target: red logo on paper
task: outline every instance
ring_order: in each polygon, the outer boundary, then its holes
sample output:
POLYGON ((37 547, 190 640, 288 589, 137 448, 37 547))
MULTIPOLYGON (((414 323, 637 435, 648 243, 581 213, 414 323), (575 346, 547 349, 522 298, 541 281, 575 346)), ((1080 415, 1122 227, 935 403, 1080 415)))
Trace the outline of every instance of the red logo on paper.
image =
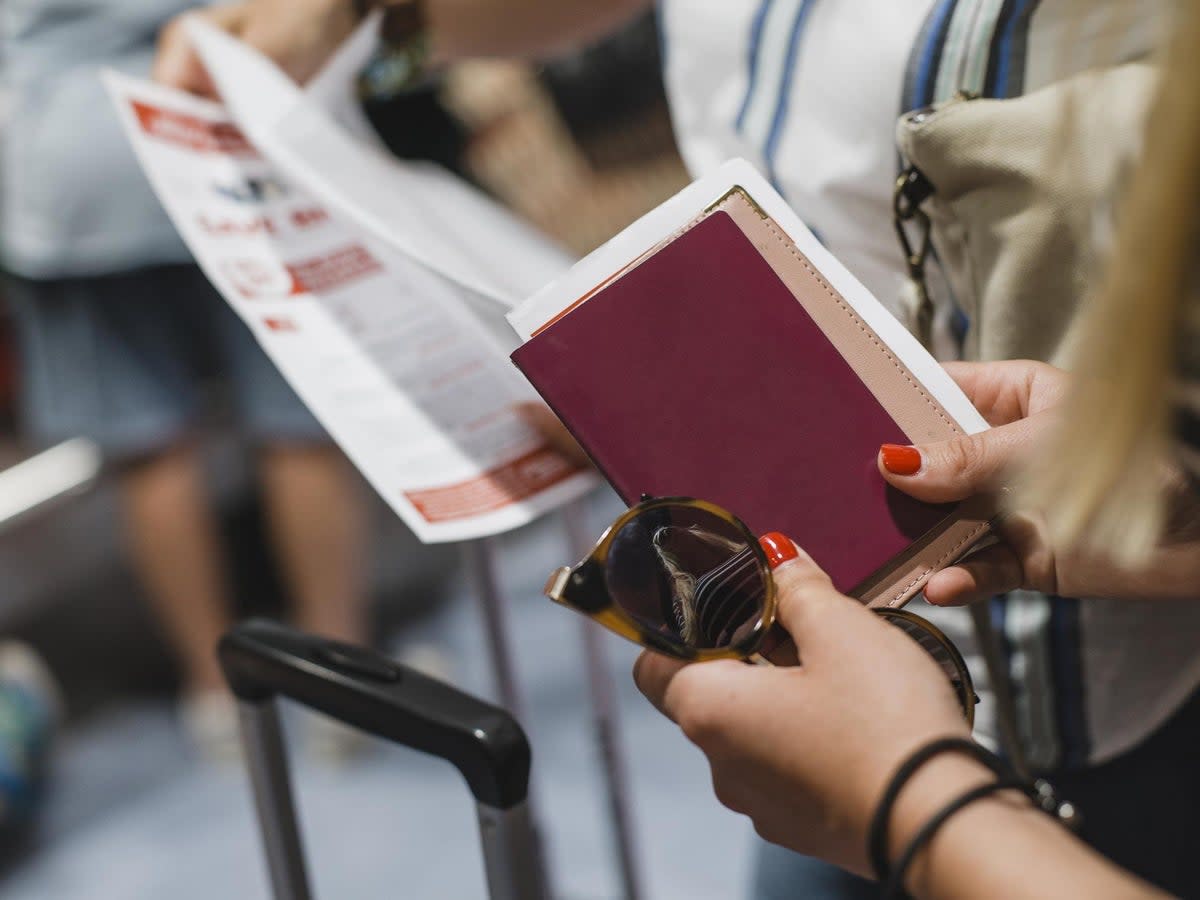
POLYGON ((273 259, 242 258, 221 263, 221 270, 241 296, 249 300, 280 299, 304 293, 304 286, 298 282, 288 269, 273 259))
POLYGON ((131 101, 132 108, 143 131, 152 137, 190 149, 197 152, 226 154, 240 156, 257 156, 258 154, 239 129, 230 123, 209 121, 202 118, 168 110, 139 101, 131 101))
POLYGON ((288 318, 264 317, 263 322, 268 329, 275 332, 294 332, 298 331, 298 327, 294 321, 288 318))
POLYGON ((313 293, 320 293, 336 289, 354 281, 382 270, 381 264, 361 245, 352 245, 325 255, 289 264, 287 268, 292 277, 303 289, 313 293))

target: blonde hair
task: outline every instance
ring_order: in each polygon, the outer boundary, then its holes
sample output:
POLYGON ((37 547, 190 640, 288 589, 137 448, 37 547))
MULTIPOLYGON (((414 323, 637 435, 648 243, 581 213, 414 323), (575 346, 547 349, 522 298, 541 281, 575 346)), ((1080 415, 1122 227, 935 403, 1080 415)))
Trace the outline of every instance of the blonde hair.
POLYGON ((1150 112, 1143 154, 1118 209, 1117 235, 1105 278, 1081 331, 1073 367, 1077 377, 1060 428, 1038 464, 1030 470, 1016 492, 1017 505, 1029 504, 1045 512, 1050 538, 1059 545, 1099 551, 1129 563, 1144 558, 1160 535, 1166 518, 1164 465, 1169 453, 1173 384, 1180 349, 1176 340, 1195 281, 1200 232, 1200 2, 1180 3, 1157 94, 1150 112))
POLYGON ((698 644, 701 636, 698 615, 695 605, 695 593, 697 578, 683 566, 677 556, 662 546, 669 532, 684 531, 705 543, 735 553, 745 549, 746 545, 707 530, 697 525, 692 525, 685 528, 678 526, 665 526, 658 529, 652 537, 653 546, 668 575, 672 597, 672 608, 679 626, 682 639, 689 645, 698 644))

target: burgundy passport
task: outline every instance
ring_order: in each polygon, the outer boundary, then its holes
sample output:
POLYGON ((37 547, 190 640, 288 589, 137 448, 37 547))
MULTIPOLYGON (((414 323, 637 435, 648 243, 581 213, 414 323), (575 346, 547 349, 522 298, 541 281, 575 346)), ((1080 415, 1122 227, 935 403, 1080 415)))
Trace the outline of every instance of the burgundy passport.
MULTIPOLYGON (((543 329, 513 354, 514 360, 628 504, 644 495, 698 497, 717 503, 742 518, 756 534, 779 530, 796 540, 829 573, 838 589, 861 596, 898 559, 923 553, 918 543, 955 516, 955 507, 922 504, 890 488, 875 469, 881 443, 910 443, 908 436, 733 217, 718 208, 543 329)), ((943 542, 935 558, 911 563, 898 579, 884 577, 884 594, 863 599, 894 606, 907 601, 939 563, 952 561, 943 542)), ((959 540, 955 557, 969 544, 959 540)))

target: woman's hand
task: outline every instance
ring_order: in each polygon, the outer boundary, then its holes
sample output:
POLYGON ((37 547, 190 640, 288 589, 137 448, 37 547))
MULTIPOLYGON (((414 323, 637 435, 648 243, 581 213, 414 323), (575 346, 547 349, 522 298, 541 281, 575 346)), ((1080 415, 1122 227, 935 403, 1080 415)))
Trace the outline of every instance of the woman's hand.
POLYGON ((186 13, 173 19, 161 32, 152 76, 161 83, 204 96, 215 96, 215 89, 186 33, 185 22, 188 18, 201 18, 237 37, 274 61, 298 83, 303 83, 313 76, 358 24, 352 0, 243 0, 235 3, 209 7, 186 13))
MULTIPOLYGON (((958 605, 1018 588, 1076 597, 1195 599, 1200 596, 1200 520, 1196 500, 1182 483, 1172 485, 1164 474, 1164 487, 1175 492, 1172 528, 1148 561, 1134 569, 1119 566, 1110 560, 1078 554, 1050 545, 1037 510, 1018 510, 1005 517, 999 530, 1003 541, 935 574, 925 588, 925 598, 936 605, 958 605)), ((1047 364, 1025 361, 986 363, 951 363, 945 367, 993 428, 980 434, 918 447, 883 447, 879 460, 880 471, 889 483, 913 497, 935 503, 954 502, 982 493, 997 492, 1017 468, 1032 461, 1047 438, 1069 384, 1068 374, 1047 364)))
POLYGON ((545 404, 529 402, 518 405, 518 412, 527 423, 541 434, 554 449, 566 459, 579 468, 592 468, 592 462, 566 427, 545 404))
MULTIPOLYGON (((749 816, 763 838, 865 874, 865 834, 882 789, 901 761, 920 745, 940 736, 970 734, 961 709, 944 674, 915 642, 853 600, 840 595, 823 572, 802 552, 798 557, 782 563, 773 571, 779 598, 779 619, 797 645, 801 667, 758 667, 732 661, 684 664, 647 651, 636 661, 634 676, 643 693, 709 757, 716 795, 724 805, 749 816)), ((905 821, 920 822, 951 795, 987 780, 987 773, 972 762, 950 759, 928 770, 929 781, 904 792, 893 827, 902 834, 905 821)))

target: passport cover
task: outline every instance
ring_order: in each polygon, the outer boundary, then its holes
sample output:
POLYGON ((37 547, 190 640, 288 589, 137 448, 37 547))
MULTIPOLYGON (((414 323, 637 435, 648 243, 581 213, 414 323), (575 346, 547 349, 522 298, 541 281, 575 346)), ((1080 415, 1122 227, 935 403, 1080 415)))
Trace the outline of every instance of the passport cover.
POLYGON ((742 518, 754 532, 783 531, 809 552, 841 590, 874 605, 900 606, 916 594, 932 572, 950 563, 988 533, 988 512, 980 505, 928 506, 894 490, 877 474, 876 459, 880 444, 945 440, 962 430, 744 191, 737 188, 684 229, 549 322, 511 356, 625 501, 635 504, 642 495, 698 497, 717 503, 742 518))

